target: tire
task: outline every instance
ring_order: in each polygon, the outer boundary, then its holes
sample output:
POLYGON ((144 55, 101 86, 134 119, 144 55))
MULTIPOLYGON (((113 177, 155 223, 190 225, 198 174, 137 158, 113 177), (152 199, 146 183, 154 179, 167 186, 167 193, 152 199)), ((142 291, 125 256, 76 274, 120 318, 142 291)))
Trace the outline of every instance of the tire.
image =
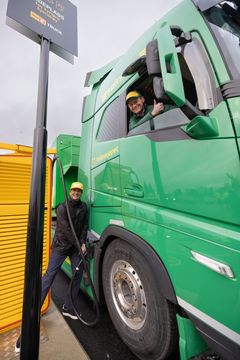
POLYGON ((139 250, 135 248, 125 241, 120 239, 115 239, 107 248, 104 256, 103 265, 103 287, 105 299, 112 321, 121 338, 134 354, 143 360, 164 360, 176 350, 178 343, 178 335, 175 310, 174 306, 165 299, 161 293, 161 289, 156 287, 156 282, 154 282, 154 273, 150 266, 151 259, 147 259, 139 250))

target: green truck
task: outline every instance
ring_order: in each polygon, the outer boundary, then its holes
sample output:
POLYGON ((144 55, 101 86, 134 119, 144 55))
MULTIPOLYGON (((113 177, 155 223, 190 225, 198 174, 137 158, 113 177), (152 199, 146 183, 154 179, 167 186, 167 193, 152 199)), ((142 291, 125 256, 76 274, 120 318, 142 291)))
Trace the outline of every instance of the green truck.
POLYGON ((88 204, 90 237, 97 242, 92 263, 94 284, 100 301, 106 302, 111 318, 121 338, 139 359, 148 360, 166 359, 179 350, 181 360, 199 359, 207 349, 219 355, 221 359, 234 360, 240 359, 240 178, 239 148, 240 144, 240 1, 184 0, 158 21, 122 56, 99 70, 88 73, 85 86, 92 87, 90 95, 84 98, 82 121, 81 147, 78 179, 85 184, 84 199, 88 204), (126 103, 126 93, 136 90, 145 96, 147 104, 151 105, 153 100, 174 105, 171 110, 163 113, 129 131, 128 124, 130 115, 126 103))

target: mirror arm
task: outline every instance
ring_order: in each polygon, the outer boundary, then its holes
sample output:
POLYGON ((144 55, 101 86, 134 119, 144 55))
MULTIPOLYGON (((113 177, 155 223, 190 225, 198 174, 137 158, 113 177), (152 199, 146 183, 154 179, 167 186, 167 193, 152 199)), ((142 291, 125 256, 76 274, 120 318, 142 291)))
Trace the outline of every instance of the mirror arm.
POLYGON ((181 107, 181 109, 186 116, 191 120, 195 117, 198 116, 204 116, 204 114, 198 109, 187 100, 186 100, 185 104, 181 107))
POLYGON ((138 72, 139 73, 141 73, 145 71, 146 65, 146 56, 140 56, 142 57, 138 58, 126 68, 122 74, 123 77, 126 76, 132 75, 138 72))
POLYGON ((176 25, 171 25, 170 28, 172 35, 176 37, 174 40, 175 41, 175 45, 176 47, 182 45, 186 44, 187 43, 192 41, 192 36, 190 32, 184 32, 180 27, 176 25))
POLYGON ((170 25, 170 29, 172 34, 173 35, 177 37, 179 37, 183 32, 182 28, 180 28, 180 27, 176 25, 172 25, 171 27, 170 25))
POLYGON ((175 38, 174 40, 175 44, 176 47, 192 42, 192 36, 190 32, 182 32, 180 36, 175 38))

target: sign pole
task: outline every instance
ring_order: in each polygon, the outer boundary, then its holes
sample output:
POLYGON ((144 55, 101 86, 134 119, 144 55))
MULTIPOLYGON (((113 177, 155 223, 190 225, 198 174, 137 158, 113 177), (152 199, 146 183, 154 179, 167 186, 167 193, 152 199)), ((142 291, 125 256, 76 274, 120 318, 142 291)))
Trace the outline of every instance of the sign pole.
POLYGON ((77 7, 68 0, 51 0, 46 1, 36 0, 8 0, 7 17, 7 24, 19 32, 41 45, 39 78, 38 91, 36 126, 34 134, 30 197, 29 206, 26 256, 25 266, 24 298, 22 316, 21 344, 20 360, 37 360, 39 353, 39 345, 41 294, 42 256, 43 244, 44 218, 45 184, 47 141, 47 132, 46 128, 47 116, 48 77, 49 65, 49 51, 51 51, 73 64, 73 56, 78 54, 77 33, 77 7))
POLYGON ((40 314, 41 296, 42 253, 43 245, 44 213, 45 189, 46 160, 47 144, 47 132, 46 128, 47 116, 48 75, 49 63, 49 56, 50 42, 41 36, 41 47, 38 92, 36 126, 34 133, 31 182, 27 240, 27 245, 25 265, 25 272, 24 295, 21 342, 20 360, 37 360, 39 353, 40 314))

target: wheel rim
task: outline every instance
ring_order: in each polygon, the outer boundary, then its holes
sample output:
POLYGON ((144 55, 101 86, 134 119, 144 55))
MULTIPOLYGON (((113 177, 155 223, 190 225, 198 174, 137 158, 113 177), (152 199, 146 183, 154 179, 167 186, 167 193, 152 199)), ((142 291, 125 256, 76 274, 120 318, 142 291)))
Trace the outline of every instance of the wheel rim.
POLYGON ((132 329, 136 330, 141 328, 144 324, 147 314, 147 306, 145 292, 140 278, 135 269, 127 262, 123 260, 117 260, 113 265, 110 274, 111 292, 114 303, 117 311, 122 320, 132 329))

